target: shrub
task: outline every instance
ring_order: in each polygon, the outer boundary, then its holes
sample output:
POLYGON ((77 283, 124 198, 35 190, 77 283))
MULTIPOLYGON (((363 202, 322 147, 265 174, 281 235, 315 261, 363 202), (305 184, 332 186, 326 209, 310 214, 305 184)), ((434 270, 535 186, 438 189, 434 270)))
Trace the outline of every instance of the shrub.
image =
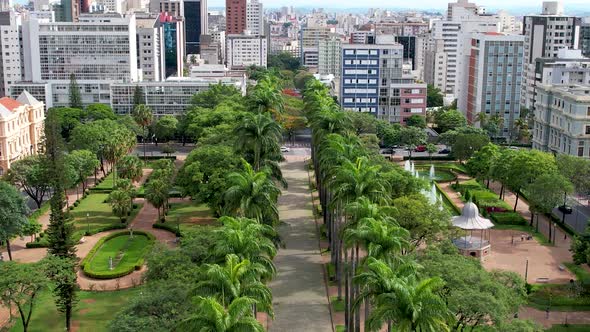
POLYGON ((78 200, 77 202, 76 200, 73 204, 74 207, 77 207, 79 204, 78 200))
POLYGON ((26 248, 44 248, 48 247, 48 245, 47 241, 40 241, 38 237, 35 242, 30 242, 26 243, 26 248))
POLYGON ((121 223, 126 223, 127 219, 126 217, 122 217, 121 219, 121 223))
POLYGON ((163 223, 157 223, 153 224, 153 226, 154 229, 162 229, 170 232, 175 234, 177 237, 181 237, 182 235, 178 229, 179 228, 175 225, 163 223))
POLYGON ((69 210, 73 210, 74 208, 73 204, 72 206, 71 204, 68 208, 69 210))
POLYGON ((527 220, 522 217, 519 213, 513 212, 505 212, 497 213, 495 212, 490 214, 490 216, 494 223, 500 225, 525 225, 527 224, 527 220))
POLYGON ((138 208, 138 204, 136 203, 134 203, 132 207, 134 208, 132 209, 137 209, 138 208))
POLYGON ((166 218, 165 217, 161 217, 160 219, 160 223, 165 223, 166 222, 166 218))

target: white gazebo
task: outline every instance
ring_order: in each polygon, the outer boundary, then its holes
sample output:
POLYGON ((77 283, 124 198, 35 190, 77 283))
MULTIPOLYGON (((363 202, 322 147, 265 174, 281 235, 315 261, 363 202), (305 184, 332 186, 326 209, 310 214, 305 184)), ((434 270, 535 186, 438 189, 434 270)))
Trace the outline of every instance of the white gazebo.
POLYGON ((477 257, 482 260, 491 253, 490 237, 490 233, 489 229, 494 226, 490 220, 480 216, 478 208, 475 204, 470 201, 463 206, 461 215, 453 217, 452 221, 453 225, 462 229, 469 233, 463 237, 452 240, 453 242, 465 256, 477 257))

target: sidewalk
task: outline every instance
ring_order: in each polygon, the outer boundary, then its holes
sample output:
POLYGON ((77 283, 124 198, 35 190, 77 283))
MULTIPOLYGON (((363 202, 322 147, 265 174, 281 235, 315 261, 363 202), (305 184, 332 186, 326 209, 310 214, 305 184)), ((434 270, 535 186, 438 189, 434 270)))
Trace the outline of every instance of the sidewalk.
POLYGON ((287 248, 280 250, 274 261, 277 268, 277 276, 269 285, 273 294, 273 305, 275 313, 275 320, 268 322, 269 331, 332 331, 332 326, 326 291, 323 278, 322 259, 319 252, 316 230, 308 186, 308 175, 305 169, 304 156, 288 156, 287 161, 281 165, 283 174, 289 185, 289 189, 285 190, 279 200, 279 209, 280 219, 283 224, 279 228, 279 232, 287 248))

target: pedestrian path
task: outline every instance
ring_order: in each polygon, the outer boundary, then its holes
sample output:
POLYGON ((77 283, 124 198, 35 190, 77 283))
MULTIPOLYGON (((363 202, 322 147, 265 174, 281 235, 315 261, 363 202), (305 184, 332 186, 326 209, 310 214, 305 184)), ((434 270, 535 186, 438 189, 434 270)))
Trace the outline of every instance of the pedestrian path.
POLYGON ((280 218, 283 224, 279 228, 279 232, 287 248, 280 250, 274 261, 277 268, 277 275, 270 285, 273 295, 273 305, 276 319, 268 323, 269 331, 332 331, 332 326, 323 275, 315 222, 313 218, 311 200, 308 184, 308 177, 303 156, 288 156, 286 162, 281 167, 283 174, 289 185, 288 189, 284 190, 279 200, 279 210, 280 218))

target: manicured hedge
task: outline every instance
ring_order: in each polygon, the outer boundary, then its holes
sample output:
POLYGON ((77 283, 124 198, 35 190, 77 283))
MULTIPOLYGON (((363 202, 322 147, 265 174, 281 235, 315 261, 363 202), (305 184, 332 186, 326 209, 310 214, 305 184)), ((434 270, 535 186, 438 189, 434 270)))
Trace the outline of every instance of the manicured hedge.
MULTIPOLYGON (((412 156, 411 160, 421 161, 426 160, 431 161, 429 160, 438 161, 452 161, 456 159, 450 155, 442 155, 444 156, 438 155, 433 155, 432 157, 426 156, 412 156)), ((403 160, 410 160, 409 156, 405 156, 404 155, 403 160)))
POLYGON ((164 223, 154 223, 153 226, 154 229, 160 229, 168 231, 175 234, 177 237, 181 237, 183 235, 178 231, 178 227, 176 224, 164 223))
POLYGON ((152 160, 167 159, 176 160, 176 156, 150 156, 146 155, 145 157, 142 155, 138 155, 138 157, 142 160, 152 160))
POLYGON ((527 220, 522 217, 519 213, 515 212, 502 212, 500 213, 492 213, 491 212, 490 217, 495 224, 504 225, 525 225, 527 224, 527 220))
POLYGON ((457 215, 460 215, 462 211, 456 206, 446 192, 443 190, 442 189, 438 183, 434 182, 435 185, 440 193, 442 193, 443 197, 449 204, 457 215))
MULTIPOLYGON (((80 263, 80 267, 88 277, 99 279, 111 279, 121 277, 130 274, 135 270, 139 270, 144 263, 144 259, 140 258, 137 263, 122 271, 116 272, 107 271, 103 272, 95 272, 90 270, 87 265, 93 258, 103 245, 107 241, 120 236, 125 236, 129 235, 129 231, 123 231, 110 234, 100 239, 80 263)), ((137 230, 133 230, 134 235, 142 235, 147 237, 150 245, 155 241, 155 236, 150 233, 137 230)))

